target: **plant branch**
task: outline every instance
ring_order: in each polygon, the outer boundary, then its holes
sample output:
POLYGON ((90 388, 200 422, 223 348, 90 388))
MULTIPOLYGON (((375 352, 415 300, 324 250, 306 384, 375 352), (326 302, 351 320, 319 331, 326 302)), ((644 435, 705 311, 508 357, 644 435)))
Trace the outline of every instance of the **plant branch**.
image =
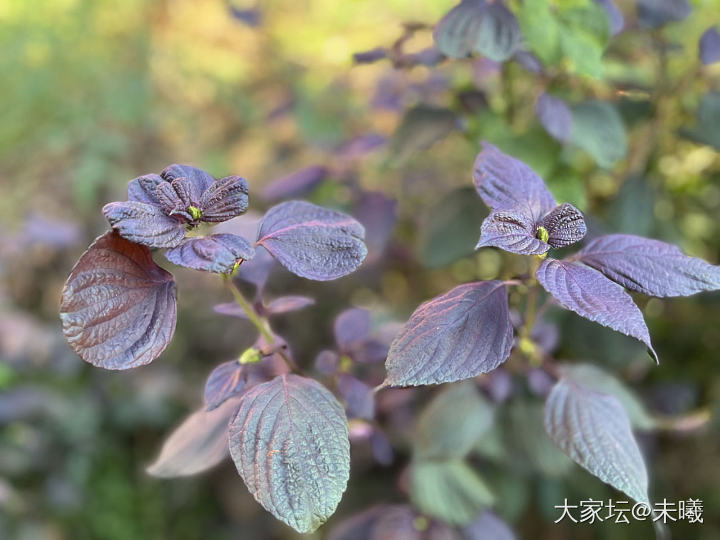
MULTIPOLYGON (((235 301, 243 310, 252 324, 253 324, 264 339, 269 345, 275 345, 277 342, 276 337, 270 329, 268 320, 258 314, 252 305, 245 297, 233 281, 230 275, 224 274, 223 278, 235 301)), ((297 365, 286 353, 281 347, 277 347, 275 351, 285 362, 292 371, 296 373, 302 373, 302 370, 297 365)))

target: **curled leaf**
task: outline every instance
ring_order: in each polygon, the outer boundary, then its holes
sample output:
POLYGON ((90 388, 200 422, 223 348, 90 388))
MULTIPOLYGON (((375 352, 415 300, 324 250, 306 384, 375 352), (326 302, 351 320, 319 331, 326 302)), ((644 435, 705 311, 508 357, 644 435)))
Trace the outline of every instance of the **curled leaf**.
POLYGON ((162 353, 172 338, 176 322, 176 288, 172 275, 155 264, 147 248, 128 241, 111 231, 99 237, 80 258, 71 272, 63 288, 60 315, 64 335, 75 352, 92 365, 109 369, 129 369, 150 363, 162 353))
POLYGON ((230 427, 230 453, 240 474, 250 491, 259 503, 276 517, 303 534, 314 531, 334 512, 347 485, 350 462, 347 418, 343 409, 332 394, 316 381, 295 375, 281 375, 268 382, 255 386, 242 396, 240 407, 230 427))
POLYGON ((564 308, 573 311, 583 317, 644 342, 657 361, 657 355, 652 347, 648 330, 641 312, 621 286, 607 279, 601 272, 577 262, 548 259, 541 264, 536 273, 538 281, 564 308))
POLYGON ((159 203, 165 214, 171 217, 176 215, 184 218, 188 223, 195 219, 187 210, 190 206, 198 203, 191 200, 190 185, 188 180, 184 178, 178 178, 170 182, 163 182, 157 186, 155 193, 159 201, 159 203))
POLYGON ((546 253, 552 247, 547 243, 537 238, 535 230, 535 223, 530 217, 519 211, 494 211, 483 222, 481 230, 481 237, 475 249, 490 246, 498 247, 510 252, 527 255, 538 255, 546 253))
POLYGON ((254 257, 255 251, 251 244, 243 238, 232 234, 215 234, 205 237, 196 237, 185 239, 180 245, 165 252, 166 258, 172 263, 192 269, 226 274, 232 272, 236 264, 245 260, 249 260, 254 257))
POLYGON ((266 213, 259 227, 257 244, 262 245, 284 266, 292 272, 302 277, 322 281, 335 279, 351 273, 358 268, 367 255, 367 249, 364 243, 365 232, 363 226, 350 216, 336 211, 327 209, 302 201, 290 201, 274 206, 266 213))
POLYGON ((540 221, 540 226, 544 228, 548 233, 547 243, 554 248, 558 248, 571 245, 581 240, 585 235, 587 231, 586 225, 582 214, 579 210, 569 203, 564 203, 555 208, 540 221))
POLYGON ((164 169, 159 175, 169 183, 178 178, 184 178, 188 180, 190 188, 191 198, 194 201, 200 201, 203 194, 215 181, 213 177, 204 170, 194 167, 186 165, 173 164, 164 169))
POLYGON ((203 194, 199 202, 199 207, 202 213, 202 221, 207 222, 222 222, 242 214, 248 209, 248 194, 249 188, 246 180, 238 176, 229 176, 216 181, 211 184, 203 194))
POLYGON ((391 345, 386 363, 387 377, 385 383, 391 386, 410 386, 448 382, 474 377, 494 369, 509 357, 513 339, 513 331, 509 315, 507 289, 501 281, 489 281, 464 284, 423 304, 417 308, 391 345))
POLYGON ((613 396, 599 393, 562 378, 554 387, 546 401, 545 408, 545 429, 555 444, 573 460, 591 473, 639 502, 649 504, 648 493, 648 479, 644 461, 632 433, 628 417, 620 402, 613 396))
POLYGON ((659 297, 688 296, 698 292, 720 289, 720 266, 714 266, 701 259, 687 256, 676 246, 660 241, 627 234, 614 234, 597 237, 576 255, 578 260, 598 270, 612 280, 628 289, 659 297))
POLYGON ((154 477, 167 478, 185 476, 196 474, 210 469, 225 459, 228 454, 228 428, 229 422, 239 405, 239 399, 235 398, 226 401, 217 408, 209 411, 202 409, 193 413, 179 426, 172 433, 164 443, 159 456, 154 463, 147 467, 146 472, 154 477))
POLYGON ((160 206, 134 201, 126 202, 114 202, 105 205, 102 211, 112 228, 118 232, 120 236, 132 242, 153 248, 171 248, 180 244, 187 233, 183 221, 166 215, 160 206))
POLYGON ((156 193, 156 189, 161 183, 165 183, 165 180, 157 174, 149 174, 134 179, 129 184, 127 189, 128 193, 128 200, 155 205, 159 205, 159 200, 156 193))

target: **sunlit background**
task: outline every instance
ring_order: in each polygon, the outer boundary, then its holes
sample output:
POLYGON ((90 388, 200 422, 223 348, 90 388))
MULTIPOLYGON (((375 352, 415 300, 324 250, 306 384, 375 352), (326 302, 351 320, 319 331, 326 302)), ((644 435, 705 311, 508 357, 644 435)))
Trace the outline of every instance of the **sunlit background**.
MULTIPOLYGON (((547 182, 558 200, 572 202, 585 213, 591 230, 635 233, 676 243, 690 254, 720 263, 720 159, 716 147, 699 141, 716 138, 720 123, 717 110, 697 113, 703 93, 720 89, 720 65, 702 67, 697 60, 697 39, 720 15, 715 0, 696 1, 692 16, 659 32, 630 30, 613 38, 604 57, 604 78, 557 77, 553 88, 575 102, 592 97, 615 102, 628 132, 628 158, 602 169, 583 150, 561 146, 542 130, 533 113, 534 101, 548 84, 514 63, 501 66, 479 58, 397 70, 388 61, 354 64, 352 54, 393 45, 410 22, 432 26, 456 3, 451 0, 268 0, 263 2, 204 0, 3 0, 0 13, 0 538, 24 540, 296 538, 295 533, 272 518, 252 499, 230 461, 198 477, 159 480, 145 473, 171 429, 201 404, 205 377, 216 364, 233 358, 255 340, 249 324, 214 314, 212 305, 228 300, 218 278, 177 268, 180 309, 176 337, 166 352, 150 366, 130 372, 107 372, 84 364, 63 341, 58 318, 59 292, 76 258, 107 226, 99 208, 108 201, 124 200, 128 180, 177 162, 196 165, 219 177, 235 173, 249 179, 251 209, 260 213, 279 200, 299 197, 352 213, 367 225, 370 259, 356 275, 326 284, 309 283, 278 269, 271 282, 270 292, 314 295, 316 306, 277 319, 276 327, 292 345, 301 364, 311 367, 318 351, 333 346, 332 321, 348 305, 370 308, 377 328, 404 321, 418 304, 464 281, 513 277, 527 270, 525 258, 489 249, 473 252, 486 210, 472 188, 472 162, 484 138, 528 162, 547 182), (316 181, 275 182, 310 167, 323 167, 316 181), (664 93, 657 93, 660 77, 670 80, 664 93)), ((673 499, 702 498, 706 513, 705 526, 679 528, 677 538, 717 538, 720 534, 719 410, 720 293, 685 298, 639 300, 662 362, 656 367, 637 342, 567 313, 549 313, 561 332, 557 358, 588 361, 614 372, 636 390, 653 413, 688 422, 640 439, 650 470, 651 495, 673 499)), ((651 538, 649 525, 553 525, 561 500, 621 496, 577 467, 561 474, 534 439, 542 399, 515 373, 515 394, 526 396, 497 429, 524 438, 515 449, 480 450, 473 462, 496 494, 494 510, 516 528, 519 538, 651 538)), ((395 450, 392 465, 377 464, 363 440, 354 446, 350 485, 335 517, 311 538, 322 538, 340 521, 379 502, 408 503, 406 474, 413 421, 432 391, 389 393, 377 407, 395 450)), ((422 28, 405 43, 406 50, 419 51, 432 45, 432 32, 422 28)), ((382 377, 381 363, 367 376, 377 384, 382 377)), ((617 2, 632 22, 632 2, 617 2)))

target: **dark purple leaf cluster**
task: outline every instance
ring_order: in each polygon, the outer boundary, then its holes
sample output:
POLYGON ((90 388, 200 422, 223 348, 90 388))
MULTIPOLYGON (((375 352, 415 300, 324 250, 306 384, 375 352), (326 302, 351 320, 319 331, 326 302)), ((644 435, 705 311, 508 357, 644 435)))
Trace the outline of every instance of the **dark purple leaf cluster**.
MULTIPOLYGON (((176 295, 173 277, 154 263, 149 248, 166 248, 165 256, 172 263, 192 269, 230 275, 245 261, 254 259, 256 246, 263 246, 288 269, 301 276, 321 280, 335 279, 354 271, 365 259, 364 229, 356 220, 344 214, 299 201, 283 203, 270 209, 260 224, 255 246, 241 235, 221 231, 207 236, 187 236, 202 223, 221 223, 243 214, 248 208, 248 183, 240 176, 230 176, 217 180, 204 171, 187 165, 171 165, 160 173, 141 176, 129 182, 127 201, 108 203, 102 210, 113 230, 98 238, 80 259, 65 284, 60 312, 65 336, 75 351, 87 362, 110 369, 127 369, 149 363, 162 353, 172 338, 176 322, 176 295)), ((279 313, 301 308, 313 301, 305 298, 284 298, 267 307, 268 313, 279 313)), ((260 292, 269 274, 269 265, 264 261, 255 280, 260 292)), ((225 393, 223 401, 239 386, 237 381, 225 393)))
POLYGON ((540 177, 526 165, 518 160, 502 154, 496 147, 484 142, 483 150, 476 159, 474 169, 474 180, 475 186, 482 199, 492 211, 482 224, 481 237, 476 247, 495 246, 514 253, 529 255, 542 255, 551 249, 568 246, 581 240, 586 235, 586 227, 582 213, 569 203, 558 205, 540 177))
MULTIPOLYGON (((685 255, 676 247, 657 240, 620 234, 602 236, 593 240, 578 253, 562 260, 546 258, 550 248, 565 247, 579 241, 585 236, 586 228, 582 214, 570 204, 558 205, 541 178, 524 163, 499 151, 495 146, 485 143, 474 165, 474 182, 479 195, 492 211, 483 223, 478 247, 495 246, 510 252, 538 256, 542 261, 535 273, 535 278, 560 306, 617 331, 642 341, 657 360, 642 313, 625 289, 655 296, 686 296, 702 291, 720 289, 720 267, 685 255)), ((464 284, 422 305, 415 311, 391 345, 386 364, 388 386, 407 386, 439 383, 469 378, 493 370, 509 357, 513 343, 513 328, 508 307, 507 285, 503 282, 491 281, 464 284)))

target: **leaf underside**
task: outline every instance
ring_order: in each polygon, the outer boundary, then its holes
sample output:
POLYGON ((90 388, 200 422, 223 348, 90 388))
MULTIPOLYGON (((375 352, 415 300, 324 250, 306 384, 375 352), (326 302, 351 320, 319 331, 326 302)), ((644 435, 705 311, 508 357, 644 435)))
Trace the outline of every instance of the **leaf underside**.
POLYGON ((632 433, 628 417, 620 402, 613 396, 596 392, 562 378, 554 387, 547 399, 545 407, 545 427, 550 437, 571 459, 602 480, 636 500, 648 504, 648 478, 643 458, 632 433))

